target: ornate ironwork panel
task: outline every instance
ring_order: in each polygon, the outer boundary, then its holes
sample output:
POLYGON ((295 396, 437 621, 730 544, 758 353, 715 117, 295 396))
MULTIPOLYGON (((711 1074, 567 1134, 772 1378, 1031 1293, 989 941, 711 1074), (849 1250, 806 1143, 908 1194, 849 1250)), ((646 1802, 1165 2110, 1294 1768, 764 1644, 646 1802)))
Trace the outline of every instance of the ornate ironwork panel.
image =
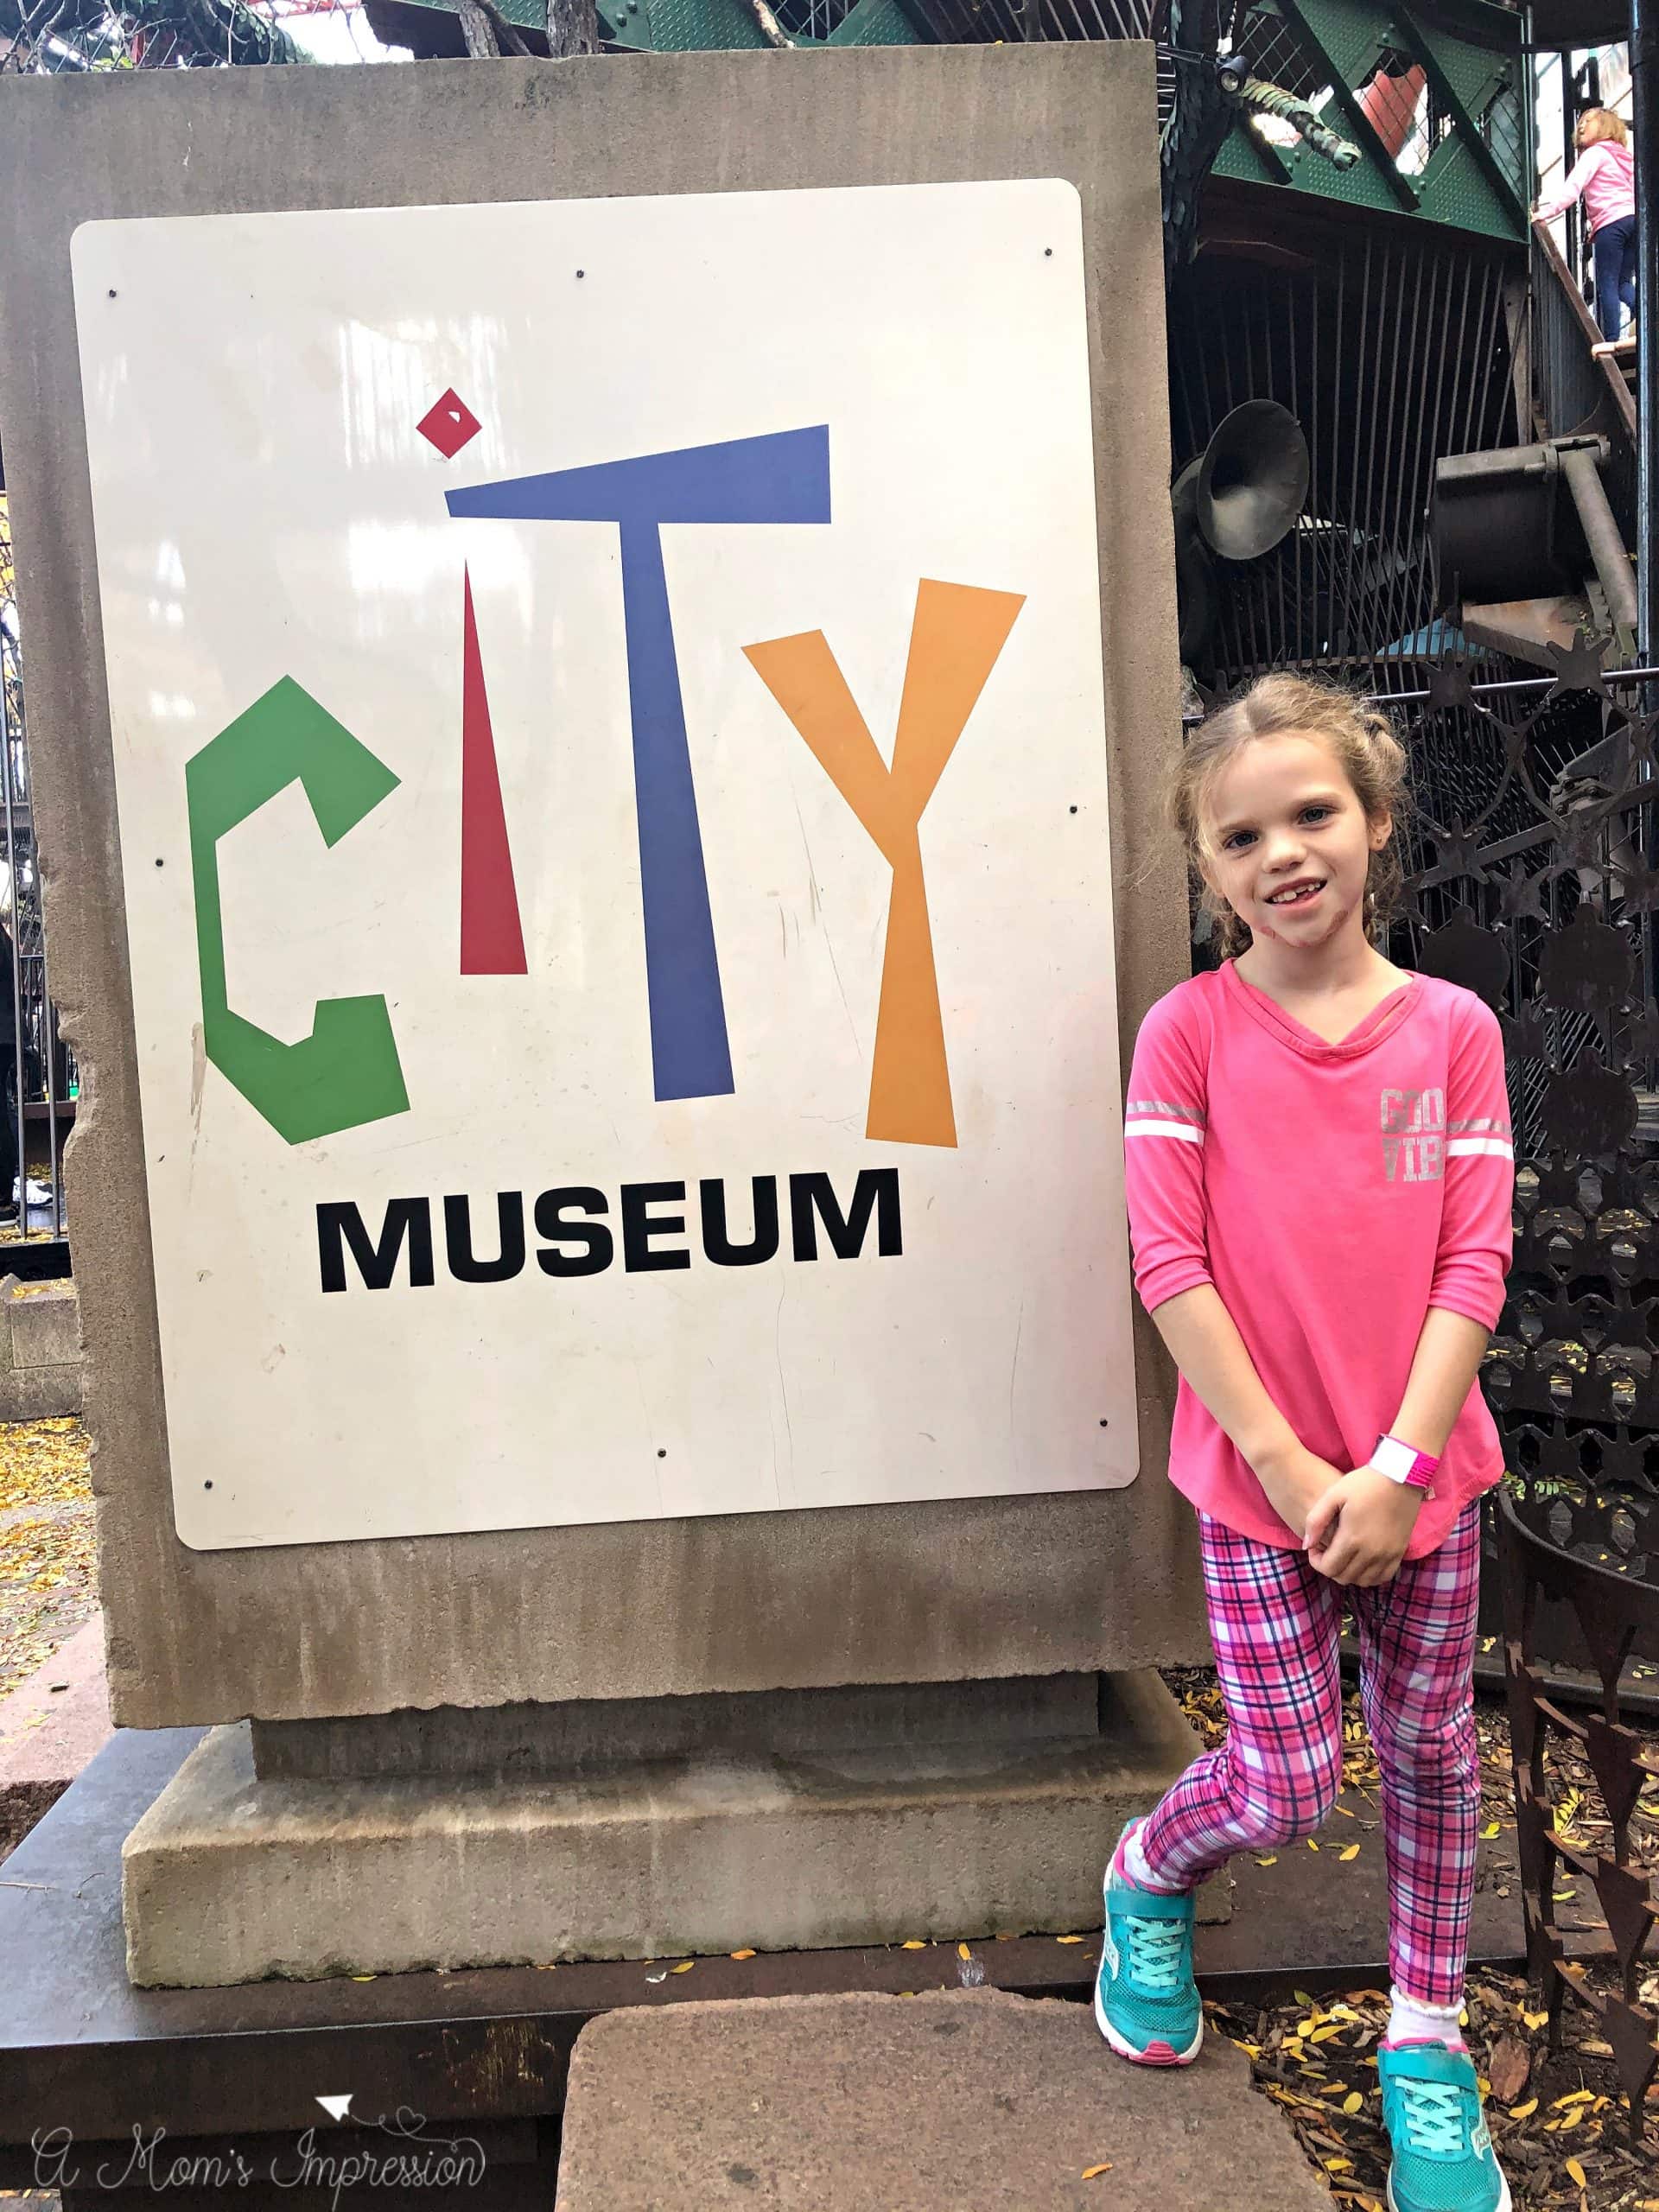
POLYGON ((1650 864, 1656 716, 1641 711, 1642 687, 1604 677, 1597 648, 1558 652, 1558 676, 1476 690, 1465 662, 1436 670, 1408 722, 1417 812, 1411 828, 1408 906, 1400 925, 1402 961, 1474 988, 1497 1013, 1505 1033, 1517 1162, 1515 1261, 1484 1376, 1516 1477, 1525 1483, 1618 1484, 1659 1497, 1659 1097, 1652 1084, 1659 1044, 1653 944, 1659 875, 1650 864))
POLYGON ((1506 1678, 1529 1970, 1548 1998, 1551 2049, 1560 2051, 1567 1993, 1596 2012, 1627 2095, 1632 2142, 1643 2142, 1647 2092, 1659 2067, 1659 2008, 1641 1998, 1659 1935, 1659 1881, 1640 1865, 1632 1847, 1631 1818, 1642 1792, 1659 1778, 1659 1759, 1621 1719, 1618 1688, 1622 1668, 1631 1653, 1659 1657, 1659 1592, 1648 1565, 1659 1541, 1659 1499, 1608 1497, 1592 1485, 1580 1501, 1536 1497, 1522 1504, 1505 1495, 1500 1508, 1506 1678), (1601 1708, 1580 1717, 1564 1712, 1539 1671, 1534 1638, 1539 1601, 1546 1596, 1569 1605, 1589 1645, 1602 1688, 1601 1708), (1593 1885, 1615 1947, 1619 1986, 1610 1993, 1592 1987, 1582 1965, 1567 1958, 1553 1905, 1560 1875, 1580 1875, 1593 1885), (1591 1847, 1586 1827, 1573 1834, 1573 1808, 1552 1791, 1551 1745, 1575 1742, 1602 1802, 1596 1833, 1608 1835, 1612 1849, 1591 1847))

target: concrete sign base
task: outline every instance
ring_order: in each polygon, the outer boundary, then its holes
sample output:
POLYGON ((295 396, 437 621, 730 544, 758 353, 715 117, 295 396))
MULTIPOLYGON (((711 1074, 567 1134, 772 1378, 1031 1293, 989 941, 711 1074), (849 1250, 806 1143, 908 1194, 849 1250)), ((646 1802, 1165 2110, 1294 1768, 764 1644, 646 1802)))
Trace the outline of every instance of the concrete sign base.
MULTIPOLYGON (((1054 1700, 1033 1700, 1033 1731, 1022 1740, 1007 1723, 980 1738, 974 1686, 963 1685, 956 1738, 847 1745, 831 1710, 817 1710, 814 1730, 780 1710, 787 1751, 703 1749, 627 1764, 592 1757, 556 1780, 389 1773, 320 1780, 257 1777, 247 1726, 219 1727, 207 1735, 128 1839, 123 1853, 129 1974, 138 1986, 214 1986, 277 1975, 298 1978, 604 1957, 669 1960, 688 1955, 1088 1929, 1098 1918, 1101 1860, 1124 1819, 1148 1807, 1194 1755, 1194 1737, 1155 1673, 1102 1676, 1090 1732, 1052 1733, 1054 1700)), ((1215 1885, 1200 1916, 1225 1916, 1224 1885, 1215 1885)))

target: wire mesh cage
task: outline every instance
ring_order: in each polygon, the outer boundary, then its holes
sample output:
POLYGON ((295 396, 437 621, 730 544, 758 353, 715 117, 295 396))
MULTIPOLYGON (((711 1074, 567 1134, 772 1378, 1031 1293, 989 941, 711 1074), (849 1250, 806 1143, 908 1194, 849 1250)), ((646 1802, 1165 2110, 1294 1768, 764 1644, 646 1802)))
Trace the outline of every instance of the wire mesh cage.
MULTIPOLYGON (((1272 399, 1294 416, 1306 437, 1311 468, 1303 510, 1278 546, 1256 560, 1216 563, 1216 621, 1200 677, 1224 690, 1274 665, 1342 674, 1376 690, 1408 690, 1442 639, 1427 522, 1436 457, 1516 442, 1508 268, 1501 253, 1470 244, 1349 225, 1304 238, 1295 267, 1244 245, 1208 251, 1175 279, 1169 306, 1172 445, 1177 471, 1204 454, 1225 419, 1244 401, 1272 399)), ((1507 675, 1496 663, 1478 672, 1507 675)))

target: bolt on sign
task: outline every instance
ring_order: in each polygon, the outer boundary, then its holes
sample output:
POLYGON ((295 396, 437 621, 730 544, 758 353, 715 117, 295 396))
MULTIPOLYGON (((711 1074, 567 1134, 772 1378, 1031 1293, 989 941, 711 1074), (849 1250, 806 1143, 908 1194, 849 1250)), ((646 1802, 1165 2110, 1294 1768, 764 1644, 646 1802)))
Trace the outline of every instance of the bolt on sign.
POLYGON ((91 222, 73 248, 177 1531, 205 1548, 1065 1490, 1128 1482, 1136 1454, 1120 1133, 1097 553, 1079 200, 1062 181, 91 222))

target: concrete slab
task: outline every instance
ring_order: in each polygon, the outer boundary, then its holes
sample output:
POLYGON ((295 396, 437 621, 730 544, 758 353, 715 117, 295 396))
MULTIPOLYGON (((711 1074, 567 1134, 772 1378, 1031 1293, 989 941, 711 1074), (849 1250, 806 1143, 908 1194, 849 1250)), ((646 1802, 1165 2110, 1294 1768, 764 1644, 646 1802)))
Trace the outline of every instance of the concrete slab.
MULTIPOLYGON (((1110 1678, 1110 1729, 1073 1738, 826 1750, 810 1758, 728 1750, 527 1781, 409 1776, 314 1781, 257 1777, 247 1725, 211 1731, 127 1839, 122 1857, 129 1974, 138 1986, 214 1986, 278 1975, 300 1978, 580 1958, 664 1958, 747 1948, 768 1951, 1087 1928, 1098 1918, 1100 1862, 1125 1817, 1147 1808, 1194 1755, 1194 1736, 1155 1674, 1110 1678)), ((1227 1891, 1217 1884, 1204 1899, 1208 1916, 1224 1916, 1227 1891)))
POLYGON ((957 2207, 1008 2205, 1036 2212, 1214 2212, 1217 2206, 1249 2204, 1251 2212, 1329 2212, 1330 2196, 1275 2109, 1253 2090, 1244 2055, 1212 2037, 1192 2069, 1152 2072, 1127 2066, 1105 2050, 1087 2007, 982 1991, 901 1998, 852 1994, 613 2012, 589 2024, 576 2042, 569 2078, 556 2212, 668 2212, 669 2207, 801 2212, 957 2212, 957 2207))
POLYGON ((44 1665, 0 1702, 0 1859, 8 1853, 113 1734, 105 1677, 103 1622, 100 1614, 86 1623, 44 1665))
POLYGON ((71 1779, 86 1766, 112 1733, 105 1675, 103 1617, 95 1613, 40 1668, 0 1702, 0 1786, 14 1781, 43 1778, 71 1779))
POLYGON ((27 1283, 10 1274, 0 1279, 0 1421, 24 1421, 59 1417, 79 1413, 82 1403, 82 1350, 78 1292, 72 1280, 27 1283))
POLYGON ((73 1281, 66 1280, 36 1284, 8 1283, 7 1308, 14 1366, 33 1368, 79 1365, 82 1354, 78 1296, 73 1281))

